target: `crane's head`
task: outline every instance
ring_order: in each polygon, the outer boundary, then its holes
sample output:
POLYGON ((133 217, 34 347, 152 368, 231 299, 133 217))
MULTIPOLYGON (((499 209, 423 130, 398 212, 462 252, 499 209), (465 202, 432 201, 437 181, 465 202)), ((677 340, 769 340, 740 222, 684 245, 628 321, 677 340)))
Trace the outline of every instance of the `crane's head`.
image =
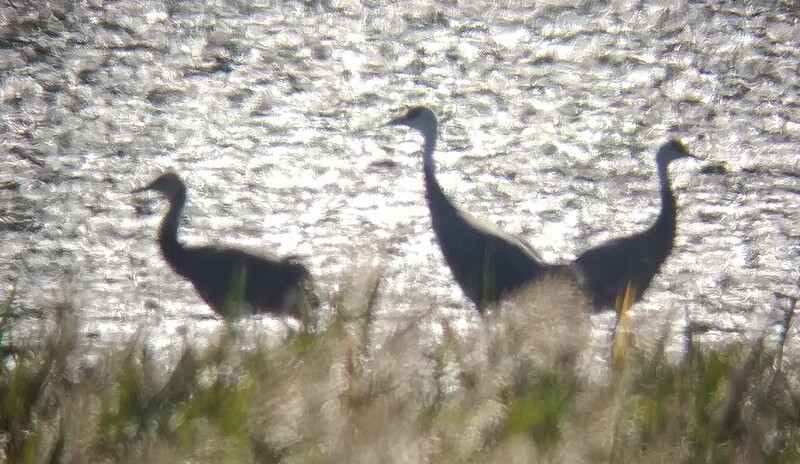
POLYGON ((167 198, 172 199, 185 195, 185 186, 179 176, 175 172, 169 171, 159 176, 148 184, 140 188, 133 190, 132 193, 138 193, 146 191, 156 191, 164 194, 167 198))
POLYGON ((682 143, 676 139, 672 139, 660 147, 656 156, 656 161, 659 166, 666 166, 671 162, 678 159, 687 158, 700 159, 689 153, 682 143))
POLYGON ((415 129, 424 133, 425 134, 436 130, 437 124, 435 113, 427 107, 418 106, 410 109, 403 115, 394 119, 387 123, 387 125, 403 125, 415 129))

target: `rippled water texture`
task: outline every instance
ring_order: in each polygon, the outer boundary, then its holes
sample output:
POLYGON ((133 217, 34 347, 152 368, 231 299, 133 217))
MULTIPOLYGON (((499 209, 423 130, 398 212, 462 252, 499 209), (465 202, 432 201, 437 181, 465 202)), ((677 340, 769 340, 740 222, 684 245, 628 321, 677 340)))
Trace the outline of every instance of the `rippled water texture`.
POLYGON ((5 289, 18 279, 17 314, 39 318, 49 303, 69 295, 85 310, 86 333, 104 338, 144 325, 167 335, 187 325, 217 324, 188 283, 176 278, 161 260, 154 238, 166 202, 135 198, 129 192, 169 167, 179 171, 189 186, 189 200, 180 236, 185 243, 223 243, 304 255, 326 294, 333 294, 353 267, 379 258, 387 270, 380 308, 387 317, 432 305, 453 316, 473 311, 452 280, 434 240, 423 195, 419 135, 383 124, 409 104, 425 104, 437 110, 443 127, 436 159, 443 187, 468 210, 526 238, 551 261, 565 261, 603 240, 641 230, 654 220, 659 204, 653 154, 668 137, 679 137, 705 161, 679 161, 670 167, 680 206, 677 247, 636 312, 642 317, 683 318, 721 330, 763 329, 782 316, 774 292, 798 292, 800 155, 800 29, 795 2, 646 1, 520 2, 329 1, 84 1, 47 4, 14 0, 3 3, 0 37, 0 279, 5 289))

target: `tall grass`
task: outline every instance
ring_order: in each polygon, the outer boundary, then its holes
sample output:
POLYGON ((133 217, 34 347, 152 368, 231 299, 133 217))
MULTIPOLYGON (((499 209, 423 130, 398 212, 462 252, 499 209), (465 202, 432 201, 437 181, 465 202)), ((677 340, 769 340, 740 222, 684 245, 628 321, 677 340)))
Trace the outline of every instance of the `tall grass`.
POLYGON ((0 320, 4 361, 0 385, 0 463, 122 463, 433 462, 580 462, 649 463, 661 462, 787 463, 800 461, 800 395, 791 362, 781 359, 792 319, 788 315, 777 347, 762 339, 711 349, 689 341, 681 361, 668 356, 667 343, 673 335, 664 329, 654 346, 646 349, 631 343, 622 353, 623 367, 614 368, 611 345, 600 360, 592 345, 587 303, 569 282, 554 278, 539 283, 485 317, 475 329, 459 334, 434 311, 422 311, 388 331, 375 325, 381 278, 379 270, 360 271, 330 303, 332 315, 316 327, 300 331, 276 349, 247 342, 243 325, 227 323, 215 344, 201 350, 188 344, 170 368, 136 338, 86 367, 79 357, 77 317, 68 303, 54 307, 56 327, 35 344, 17 340, 9 333, 11 298, 6 299, 0 320))

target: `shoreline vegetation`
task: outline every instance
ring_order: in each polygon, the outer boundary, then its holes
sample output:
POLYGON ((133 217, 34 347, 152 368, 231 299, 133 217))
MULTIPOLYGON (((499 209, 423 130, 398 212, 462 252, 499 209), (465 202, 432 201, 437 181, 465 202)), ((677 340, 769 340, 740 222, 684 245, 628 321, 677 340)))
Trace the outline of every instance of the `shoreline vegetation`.
POLYGON ((667 349, 667 341, 677 336, 667 328, 647 327, 658 334, 648 343, 640 343, 634 327, 624 349, 593 350, 587 301, 568 283, 555 278, 539 281, 486 316, 467 334, 457 333, 430 309, 386 330, 375 330, 375 309, 382 277, 378 269, 365 269, 352 275, 349 284, 330 300, 331 314, 316 330, 301 330, 276 347, 247 342, 241 326, 226 321, 217 340, 202 348, 186 346, 169 368, 135 338, 98 357, 89 367, 80 361, 78 312, 69 302, 54 306, 55 326, 37 343, 12 338, 12 290, 0 312, 0 345, 4 359, 0 385, 0 463, 128 463, 429 462, 434 463, 487 462, 654 463, 658 462, 787 463, 800 460, 800 395, 797 363, 782 359, 797 300, 792 299, 776 341, 759 338, 711 348, 694 342, 691 333, 683 334, 685 347, 678 360, 667 349))

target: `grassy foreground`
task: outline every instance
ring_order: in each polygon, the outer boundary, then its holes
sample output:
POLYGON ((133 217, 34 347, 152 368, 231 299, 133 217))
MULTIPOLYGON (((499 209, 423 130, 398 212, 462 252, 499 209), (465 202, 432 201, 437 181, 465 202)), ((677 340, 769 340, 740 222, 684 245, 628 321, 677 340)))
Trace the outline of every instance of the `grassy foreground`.
POLYGON ((0 312, 0 343, 4 359, 0 381, 0 462, 5 463, 393 463, 504 463, 565 462, 661 463, 665 462, 784 463, 800 461, 800 399, 796 374, 781 357, 783 343, 741 342, 713 351, 693 345, 689 334, 683 360, 671 360, 665 348, 666 331, 647 349, 631 344, 613 365, 596 357, 583 299, 568 285, 558 281, 543 281, 486 319, 467 335, 459 334, 429 311, 387 330, 374 327, 380 277, 376 272, 363 272, 333 300, 333 315, 317 333, 299 333, 275 350, 244 342, 240 325, 227 324, 218 341, 208 348, 185 348, 174 366, 167 368, 135 340, 103 357, 89 368, 77 368, 77 321, 69 304, 56 308, 56 328, 34 347, 8 336, 10 297, 0 312))

